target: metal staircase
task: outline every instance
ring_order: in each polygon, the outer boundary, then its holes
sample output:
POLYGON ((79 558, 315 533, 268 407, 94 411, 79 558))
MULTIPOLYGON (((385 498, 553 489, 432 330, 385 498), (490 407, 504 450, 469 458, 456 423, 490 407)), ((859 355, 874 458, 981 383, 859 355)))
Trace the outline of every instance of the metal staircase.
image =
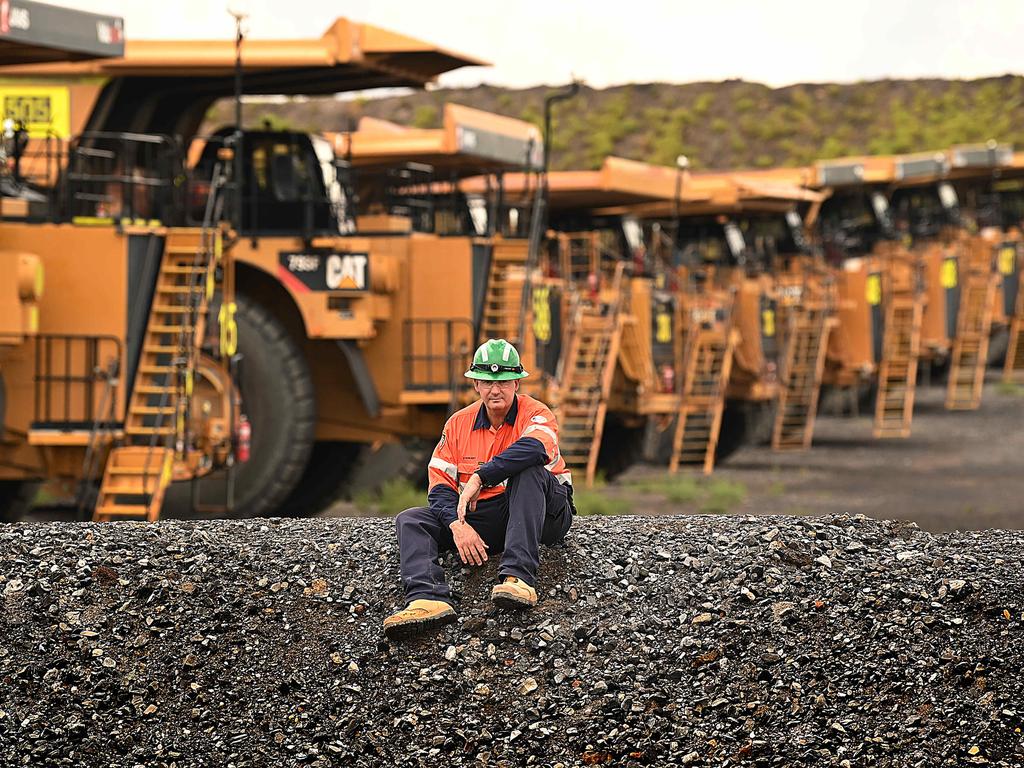
POLYGON ((877 395, 873 433, 875 438, 904 438, 910 435, 922 327, 923 307, 921 299, 916 295, 901 292, 887 300, 885 308, 882 355, 879 367, 877 395))
POLYGON ((558 399, 559 447, 561 455, 569 468, 583 472, 588 486, 594 483, 608 400, 622 337, 621 311, 625 293, 624 264, 618 263, 614 277, 611 303, 593 302, 580 302, 574 312, 569 345, 558 399))
POLYGON ((207 305, 213 291, 208 291, 208 279, 220 256, 222 245, 220 230, 211 228, 169 229, 126 417, 122 444, 112 448, 106 464, 93 517, 94 522, 117 519, 158 520, 164 494, 171 481, 175 457, 182 452, 200 340, 205 330, 207 305))
POLYGON ((695 329, 688 333, 686 350, 684 354, 684 375, 680 406, 673 441, 673 449, 669 467, 670 473, 676 473, 681 465, 698 468, 706 475, 713 469, 720 430, 726 390, 732 365, 733 351, 738 340, 738 331, 729 327, 722 329, 695 329))
POLYGON ((957 330, 952 352, 945 407, 949 410, 973 410, 978 408, 981 402, 997 279, 986 265, 974 263, 969 268, 961 286, 961 301, 957 321, 957 330))
POLYGON ((523 305, 526 271, 523 254, 496 244, 492 255, 480 327, 480 342, 489 338, 504 338, 518 348, 521 347, 523 305))
POLYGON ((1019 278, 1021 282, 1018 291, 1014 314, 1010 321, 1008 346, 1004 365, 1003 380, 1008 383, 1024 383, 1024 270, 1019 278))
POLYGON ((787 320, 786 346, 781 364, 779 396, 771 446, 776 450, 805 450, 810 448, 827 350, 829 313, 824 307, 793 307, 787 320))
POLYGON ((557 235, 560 274, 569 282, 580 287, 586 286, 592 275, 596 276, 600 270, 601 253, 600 232, 561 233, 557 235))

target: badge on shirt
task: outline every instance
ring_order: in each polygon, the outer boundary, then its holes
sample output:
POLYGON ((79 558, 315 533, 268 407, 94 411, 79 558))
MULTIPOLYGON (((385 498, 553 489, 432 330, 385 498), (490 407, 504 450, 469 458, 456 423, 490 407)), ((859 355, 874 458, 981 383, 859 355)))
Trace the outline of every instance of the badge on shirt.
POLYGON ((531 418, 531 421, 535 423, 546 423, 546 418, 540 415, 538 415, 531 418))

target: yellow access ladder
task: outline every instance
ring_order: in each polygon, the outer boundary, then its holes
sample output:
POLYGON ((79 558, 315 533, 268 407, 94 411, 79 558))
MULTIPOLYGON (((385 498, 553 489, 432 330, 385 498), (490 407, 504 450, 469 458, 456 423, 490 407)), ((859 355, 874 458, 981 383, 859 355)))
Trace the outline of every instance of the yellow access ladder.
POLYGON ((560 273, 564 279, 581 288, 586 286, 591 275, 598 276, 600 269, 600 257, 601 253, 600 232, 591 232, 565 233, 557 233, 557 241, 560 273))
POLYGON ((731 370, 733 354, 739 335, 738 331, 728 326, 724 328, 695 328, 687 334, 687 346, 684 356, 684 377, 669 469, 672 474, 676 473, 681 465, 698 468, 706 475, 713 470, 727 386, 731 370))
POLYGON ((945 407, 949 410, 974 410, 980 406, 984 381, 997 277, 988 269, 988 265, 974 260, 961 283, 961 296, 957 322, 957 331, 953 346, 945 407))
POLYGON ((923 304, 919 295, 901 291, 888 299, 885 308, 882 355, 878 375, 878 384, 873 433, 875 438, 905 438, 910 435, 922 328, 923 304))
POLYGON ((163 255, 125 419, 123 444, 112 448, 106 462, 92 519, 99 522, 117 519, 158 520, 165 491, 170 483, 175 459, 184 449, 180 443, 188 416, 193 380, 199 347, 205 329, 208 300, 212 297, 213 272, 222 252, 221 231, 213 228, 177 228, 168 230, 163 255))
POLYGON ((570 332, 570 340, 558 396, 559 450, 569 469, 583 472, 588 486, 594 482, 609 396, 617 362, 622 335, 620 312, 624 294, 624 263, 616 266, 612 303, 580 302, 575 311, 570 332))
POLYGON ((1008 346, 1004 365, 1003 380, 1008 383, 1024 383, 1024 269, 1020 274, 1018 291, 1014 314, 1010 321, 1008 346))
POLYGON ((525 266, 517 261, 502 258, 503 252, 496 247, 492 256, 486 296, 480 326, 481 340, 503 338, 519 348, 523 296, 526 274, 525 266))
POLYGON ((805 450, 810 448, 827 350, 829 311, 822 306, 792 307, 787 320, 786 346, 780 372, 780 387, 771 447, 776 450, 805 450))

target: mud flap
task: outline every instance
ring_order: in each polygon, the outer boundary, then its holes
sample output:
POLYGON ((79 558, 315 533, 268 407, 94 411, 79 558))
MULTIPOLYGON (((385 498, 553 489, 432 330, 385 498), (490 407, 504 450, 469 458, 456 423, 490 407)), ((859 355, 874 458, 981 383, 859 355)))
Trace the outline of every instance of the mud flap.
POLYGON ((336 343, 343 353, 349 365, 364 407, 370 418, 377 418, 380 414, 380 401, 373 379, 362 352, 354 341, 340 338, 336 343))

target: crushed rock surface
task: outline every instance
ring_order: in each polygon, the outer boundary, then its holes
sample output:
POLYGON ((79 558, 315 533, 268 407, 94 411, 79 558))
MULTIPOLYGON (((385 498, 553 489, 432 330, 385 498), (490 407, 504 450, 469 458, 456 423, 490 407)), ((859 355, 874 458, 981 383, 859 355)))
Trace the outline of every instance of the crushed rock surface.
POLYGON ((565 547, 543 550, 538 607, 528 614, 497 612, 487 600, 497 562, 472 570, 448 558, 447 569, 460 600, 460 621, 428 636, 396 645, 383 638, 381 620, 402 605, 393 523, 382 519, 279 520, 95 524, 19 524, 0 527, 0 765, 6 766, 580 766, 1024 766, 1024 533, 1002 530, 933 535, 906 524, 843 516, 820 518, 693 516, 577 519, 565 547))

